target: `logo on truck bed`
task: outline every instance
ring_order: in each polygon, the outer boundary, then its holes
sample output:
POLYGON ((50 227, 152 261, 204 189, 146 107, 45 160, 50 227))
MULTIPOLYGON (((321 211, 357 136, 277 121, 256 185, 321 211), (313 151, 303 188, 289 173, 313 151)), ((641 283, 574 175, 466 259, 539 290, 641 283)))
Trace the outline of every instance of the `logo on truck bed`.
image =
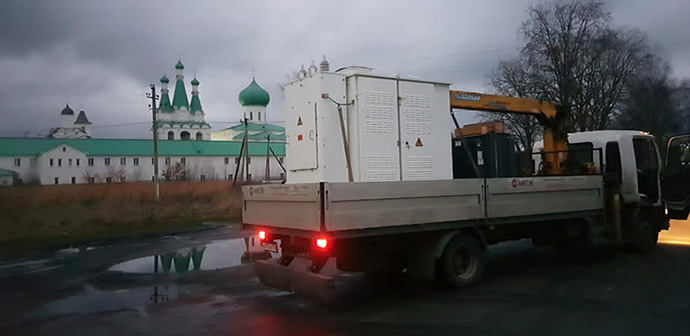
POLYGON ((529 186, 533 186, 534 184, 532 180, 528 179, 514 179, 511 181, 511 185, 513 188, 529 186))

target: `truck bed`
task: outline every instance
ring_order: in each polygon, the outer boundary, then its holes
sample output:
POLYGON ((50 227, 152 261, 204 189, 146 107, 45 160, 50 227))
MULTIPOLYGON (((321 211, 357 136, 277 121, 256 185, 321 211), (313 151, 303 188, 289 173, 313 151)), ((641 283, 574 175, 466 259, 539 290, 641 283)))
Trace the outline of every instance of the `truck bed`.
POLYGON ((600 175, 570 176, 514 178, 471 179, 420 181, 285 184, 281 185, 255 185, 243 187, 243 221, 246 225, 270 228, 274 231, 290 230, 294 233, 327 232, 333 235, 353 236, 380 232, 384 229, 408 228, 414 230, 432 229, 441 225, 458 225, 480 221, 488 225, 496 225, 518 221, 582 216, 584 213, 603 212, 603 181, 600 175))

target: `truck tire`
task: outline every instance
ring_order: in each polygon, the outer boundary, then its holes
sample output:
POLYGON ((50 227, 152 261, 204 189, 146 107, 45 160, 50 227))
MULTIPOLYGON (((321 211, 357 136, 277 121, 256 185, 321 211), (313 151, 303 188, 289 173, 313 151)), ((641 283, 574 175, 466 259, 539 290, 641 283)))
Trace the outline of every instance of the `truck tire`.
POLYGON ((657 244, 659 232, 658 226, 654 224, 649 215, 640 215, 634 230, 633 240, 628 245, 636 252, 646 253, 652 251, 657 244))
POLYGON ((480 278, 483 272, 485 264, 485 257, 481 244, 475 237, 465 234, 459 234, 449 241, 444 250, 439 266, 439 278, 443 283, 455 288, 462 288, 476 283, 480 278))

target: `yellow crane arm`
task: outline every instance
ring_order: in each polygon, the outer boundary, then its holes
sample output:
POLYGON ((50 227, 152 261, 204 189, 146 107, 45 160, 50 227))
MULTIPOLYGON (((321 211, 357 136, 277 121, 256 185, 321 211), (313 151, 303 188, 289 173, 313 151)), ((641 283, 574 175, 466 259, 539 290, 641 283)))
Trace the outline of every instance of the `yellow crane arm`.
POLYGON ((564 163, 567 157, 567 134, 562 134, 560 125, 559 112, 560 105, 556 103, 541 100, 503 96, 472 92, 451 90, 450 93, 450 105, 451 109, 460 109, 486 111, 490 112, 524 114, 533 115, 544 128, 543 141, 544 139, 544 161, 545 165, 544 169, 547 174, 560 174, 562 171, 562 163, 564 163))
POLYGON ((529 114, 539 118, 554 119, 557 114, 556 104, 550 102, 533 99, 511 97, 463 91, 456 91, 452 90, 450 96, 450 107, 459 109, 478 110, 491 112, 529 114))

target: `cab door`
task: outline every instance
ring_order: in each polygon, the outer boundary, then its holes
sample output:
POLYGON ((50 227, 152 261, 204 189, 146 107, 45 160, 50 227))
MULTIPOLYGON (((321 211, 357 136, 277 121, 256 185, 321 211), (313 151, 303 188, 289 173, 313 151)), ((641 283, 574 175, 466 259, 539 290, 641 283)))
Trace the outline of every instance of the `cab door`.
POLYGON ((666 152, 664 178, 662 185, 662 194, 664 199, 667 203, 669 218, 682 220, 687 219, 690 212, 690 135, 683 135, 671 138, 668 143, 666 152))

